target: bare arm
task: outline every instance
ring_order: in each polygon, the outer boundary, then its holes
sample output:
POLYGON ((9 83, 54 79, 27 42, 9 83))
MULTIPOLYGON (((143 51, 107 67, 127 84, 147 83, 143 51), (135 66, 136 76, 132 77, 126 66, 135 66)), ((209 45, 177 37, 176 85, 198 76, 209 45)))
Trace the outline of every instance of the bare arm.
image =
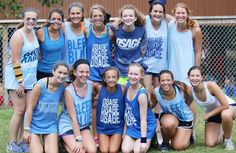
POLYGON ((40 84, 37 83, 34 87, 33 89, 31 98, 26 111, 25 124, 24 128, 25 126, 25 128, 23 136, 25 142, 30 143, 30 126, 32 119, 32 114, 35 107, 38 102, 39 97, 41 93, 41 88, 40 84))
POLYGON ((147 133, 147 110, 148 108, 147 95, 143 93, 144 94, 139 95, 138 99, 140 108, 140 115, 141 125, 140 123, 141 127, 141 137, 146 137, 147 133))
POLYGON ((37 38, 40 42, 44 42, 44 28, 40 28, 40 29, 36 31, 36 34, 37 38))
POLYGON ((196 66, 200 66, 201 62, 201 58, 202 42, 202 34, 201 30, 199 26, 195 26, 192 30, 194 43, 195 43, 195 64, 196 66))
POLYGON ((208 118, 216 115, 220 113, 224 110, 228 108, 228 103, 226 97, 223 93, 218 85, 214 82, 208 82, 207 85, 208 88, 210 93, 216 97, 220 103, 221 105, 216 108, 212 111, 206 114, 206 118, 208 119, 208 118))

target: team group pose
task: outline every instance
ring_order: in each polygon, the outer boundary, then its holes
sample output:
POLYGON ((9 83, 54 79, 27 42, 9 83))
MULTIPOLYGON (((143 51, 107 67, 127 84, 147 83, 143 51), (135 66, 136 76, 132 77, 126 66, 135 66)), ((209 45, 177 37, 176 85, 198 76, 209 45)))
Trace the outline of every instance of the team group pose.
POLYGON ((190 11, 185 3, 177 3, 173 10, 173 16, 166 14, 165 7, 166 0, 149 0, 149 8, 147 17, 131 4, 124 5, 119 11, 119 19, 109 24, 110 16, 105 7, 99 4, 91 6, 89 12, 89 17, 85 19, 83 3, 73 2, 68 7, 66 18, 60 9, 53 9, 49 12, 47 23, 36 31, 34 29, 37 23, 38 11, 33 8, 27 8, 22 14, 22 20, 10 40, 8 52, 8 62, 5 69, 5 87, 14 105, 14 109, 10 125, 10 140, 6 148, 6 152, 17 153, 27 152, 36 153, 57 153, 61 152, 59 144, 62 144, 68 153, 94 153, 99 152, 104 153, 133 152, 141 153, 148 152, 153 138, 158 130, 157 138, 162 138, 158 149, 164 152, 171 149, 179 151, 187 149, 192 144, 195 122, 197 115, 195 104, 206 109, 204 116, 205 126, 205 146, 214 147, 223 141, 226 150, 234 150, 233 132, 233 122, 236 117, 236 102, 225 95, 217 84, 211 81, 203 81, 203 74, 200 67, 201 59, 202 34, 198 22, 190 19, 190 11))

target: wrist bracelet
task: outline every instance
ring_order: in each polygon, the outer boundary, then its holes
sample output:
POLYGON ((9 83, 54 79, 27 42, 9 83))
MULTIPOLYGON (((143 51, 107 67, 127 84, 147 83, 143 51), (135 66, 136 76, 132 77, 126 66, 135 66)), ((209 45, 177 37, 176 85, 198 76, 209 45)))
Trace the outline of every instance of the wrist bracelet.
POLYGON ((77 143, 78 141, 79 143, 83 141, 83 137, 80 135, 75 138, 77 143))
POLYGON ((24 130, 30 132, 31 128, 29 127, 24 127, 24 130))
POLYGON ((141 143, 147 143, 147 137, 141 137, 141 143))
POLYGON ((159 113, 155 113, 156 120, 157 119, 161 118, 160 117, 159 115, 161 115, 159 113))

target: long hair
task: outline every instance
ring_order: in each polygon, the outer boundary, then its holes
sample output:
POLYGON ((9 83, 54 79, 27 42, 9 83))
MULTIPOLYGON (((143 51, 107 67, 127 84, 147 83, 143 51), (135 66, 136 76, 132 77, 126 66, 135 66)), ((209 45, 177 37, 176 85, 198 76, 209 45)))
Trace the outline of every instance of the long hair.
POLYGON ((191 17, 189 17, 191 14, 191 10, 189 10, 188 6, 184 3, 177 3, 174 8, 173 13, 177 12, 176 11, 176 8, 181 7, 179 8, 184 8, 186 10, 187 14, 187 21, 186 19, 187 24, 188 25, 186 25, 188 29, 193 28, 195 25, 196 27, 196 22, 193 20, 189 18, 191 17))
POLYGON ((134 6, 130 4, 127 4, 125 5, 121 8, 119 12, 121 13, 119 13, 121 18, 122 18, 123 12, 124 10, 129 9, 133 10, 135 14, 135 17, 137 17, 137 19, 134 24, 136 25, 134 26, 143 26, 145 23, 145 16, 134 6))
POLYGON ((102 84, 103 86, 107 86, 107 83, 103 80, 105 80, 106 74, 107 72, 112 70, 116 72, 117 74, 117 79, 119 79, 119 77, 120 77, 118 68, 112 66, 107 68, 106 68, 102 75, 103 81, 102 79, 102 84))

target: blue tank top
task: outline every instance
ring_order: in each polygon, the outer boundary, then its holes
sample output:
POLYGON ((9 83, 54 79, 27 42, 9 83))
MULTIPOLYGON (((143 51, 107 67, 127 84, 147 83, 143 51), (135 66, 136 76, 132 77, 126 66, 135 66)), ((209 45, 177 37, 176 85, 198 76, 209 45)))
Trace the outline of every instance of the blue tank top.
MULTIPOLYGON (((80 35, 78 35, 74 33, 71 29, 70 22, 65 22, 65 50, 63 54, 63 58, 67 65, 71 68, 75 61, 79 59, 86 59, 86 39, 83 31, 80 35)), ((81 29, 84 30, 83 28, 81 29)), ((83 27, 83 25, 81 26, 83 27)))
POLYGON ((46 73, 52 73, 53 66, 57 61, 62 60, 62 55, 64 51, 64 43, 65 41, 63 33, 62 34, 61 30, 57 30, 59 31, 59 38, 56 40, 51 40, 50 35, 49 37, 48 27, 44 27, 44 42, 40 42, 40 51, 42 59, 39 60, 38 65, 38 71, 40 71, 46 73))
POLYGON ((64 89, 64 85, 62 84, 53 92, 48 90, 45 84, 42 80, 39 80, 38 83, 41 87, 41 93, 39 97, 38 101, 33 111, 32 115, 32 119, 30 127, 31 128, 31 132, 35 134, 43 134, 58 133, 57 129, 57 117, 58 107, 62 97, 64 89))
MULTIPOLYGON (((72 83, 68 86, 67 86, 65 90, 69 92, 71 96, 74 101, 74 105, 76 112, 77 120, 80 127, 80 129, 82 129, 91 125, 92 121, 92 83, 91 81, 87 81, 87 95, 84 97, 79 97, 76 93, 74 87, 72 83)), ((70 130, 72 130, 71 121, 69 115, 68 110, 66 107, 66 105, 65 104, 62 112, 59 117, 59 135, 61 135, 70 130)))
POLYGON ((189 107, 186 103, 184 97, 180 92, 177 86, 174 86, 176 95, 173 100, 167 100, 163 98, 160 87, 158 87, 155 89, 155 93, 157 97, 157 101, 158 101, 161 107, 163 113, 167 113, 172 114, 181 121, 193 121, 194 117, 192 112, 189 107))
POLYGON ((111 46, 109 32, 109 28, 110 27, 106 26, 106 33, 100 37, 97 37, 92 31, 92 29, 93 25, 90 25, 88 33, 87 46, 87 60, 89 61, 90 65, 90 80, 95 81, 102 81, 102 75, 104 71, 104 69, 110 66, 112 66, 111 52, 111 46))
POLYGON ((167 64, 167 30, 168 32, 166 20, 162 18, 160 28, 157 30, 154 29, 152 25, 151 20, 149 15, 147 15, 146 18, 146 22, 145 26, 147 35, 147 46, 146 51, 144 55, 143 62, 147 65, 148 69, 145 71, 153 73, 158 73, 162 70, 164 70, 168 68, 167 64))
POLYGON ((187 73, 190 68, 194 65, 195 65, 195 54, 193 46, 192 30, 189 30, 185 32, 181 32, 177 31, 177 29, 175 21, 171 21, 168 26, 169 33, 168 36, 168 63, 169 69, 173 74, 175 77, 175 79, 183 82, 189 85, 190 84, 188 78, 187 73))
MULTIPOLYGON (((125 118, 127 127, 126 131, 126 135, 127 135, 133 138, 139 139, 141 138, 141 134, 140 109, 138 99, 139 95, 144 93, 148 96, 146 89, 143 87, 140 89, 139 89, 136 96, 132 101, 128 100, 127 95, 127 93, 125 97, 126 106, 125 111, 125 118)), ((153 112, 152 112, 151 108, 148 108, 147 113, 147 137, 148 139, 152 139, 156 130, 156 119, 153 112)), ((126 94, 129 86, 129 82, 128 85, 126 87, 126 94)))
POLYGON ((142 45, 144 45, 145 39, 145 28, 142 26, 135 26, 135 30, 131 32, 127 32, 123 30, 122 26, 124 25, 122 23, 116 31, 112 26, 112 29, 116 39, 115 54, 115 58, 114 63, 115 61, 115 65, 119 70, 120 72, 122 77, 126 77, 127 75, 128 66, 132 63, 139 63, 142 61, 141 50, 142 45))
MULTIPOLYGON (((20 52, 20 62, 23 75, 24 88, 27 89, 33 89, 34 84, 37 82, 36 76, 37 70, 38 59, 39 45, 37 38, 35 34, 35 32, 33 29, 32 32, 34 37, 34 41, 33 42, 29 42, 24 33, 21 29, 18 30, 22 36, 24 40, 23 42, 24 42, 20 52)), ((13 70, 12 57, 12 53, 11 48, 13 47, 15 47, 10 45, 8 52, 8 62, 5 69, 5 88, 7 89, 11 89, 15 90, 18 88, 19 84, 16 78, 13 70)))
POLYGON ((96 120, 96 124, 97 132, 100 134, 112 135, 115 134, 121 134, 123 133, 124 123, 124 115, 125 105, 124 98, 121 85, 118 84, 117 87, 116 91, 113 93, 108 92, 106 87, 103 86, 100 91, 97 107, 96 120))

